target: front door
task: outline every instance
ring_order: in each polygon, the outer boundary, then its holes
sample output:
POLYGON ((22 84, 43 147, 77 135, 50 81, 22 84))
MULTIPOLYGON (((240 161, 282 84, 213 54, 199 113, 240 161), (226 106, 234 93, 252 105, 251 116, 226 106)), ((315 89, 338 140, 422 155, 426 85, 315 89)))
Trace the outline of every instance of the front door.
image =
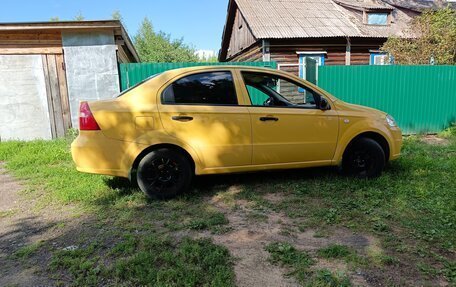
POLYGON ((251 131, 251 124, 247 106, 241 106, 235 89, 232 72, 228 71, 217 71, 186 75, 175 81, 164 90, 161 96, 160 113, 161 120, 165 129, 168 133, 184 142, 195 150, 206 168, 218 168, 250 165, 252 160, 251 131))
POLYGON ((327 163, 333 159, 338 136, 338 116, 335 110, 323 110, 319 109, 321 96, 307 87, 283 76, 267 73, 241 72, 245 87, 251 101, 250 111, 252 124, 253 165, 292 163, 319 162, 327 163))

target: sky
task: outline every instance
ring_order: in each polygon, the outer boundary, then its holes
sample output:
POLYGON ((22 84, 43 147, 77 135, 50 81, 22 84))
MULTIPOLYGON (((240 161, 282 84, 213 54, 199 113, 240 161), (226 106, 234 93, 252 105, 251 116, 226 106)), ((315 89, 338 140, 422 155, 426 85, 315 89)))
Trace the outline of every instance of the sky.
POLYGON ((58 17, 62 20, 71 20, 77 15, 82 14, 86 20, 97 20, 110 19, 112 14, 116 10, 120 11, 129 34, 133 39, 143 18, 148 16, 156 29, 171 34, 172 38, 184 38, 184 42, 193 45, 194 49, 213 50, 219 51, 223 29, 225 23, 228 0, 125 0, 3 0, 0 12, 0 22, 23 22, 46 21, 53 17, 58 17))

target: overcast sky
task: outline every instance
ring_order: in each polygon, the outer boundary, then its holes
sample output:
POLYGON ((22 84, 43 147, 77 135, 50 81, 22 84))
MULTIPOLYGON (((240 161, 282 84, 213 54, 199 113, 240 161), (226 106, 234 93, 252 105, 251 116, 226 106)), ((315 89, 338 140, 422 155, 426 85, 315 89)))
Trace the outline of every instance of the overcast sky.
POLYGON ((128 0, 23 0, 19 1, 11 0, 3 0, 0 12, 0 22, 22 22, 47 21, 52 17, 58 17, 63 20, 70 20, 80 13, 88 20, 110 19, 113 11, 119 10, 123 17, 126 26, 131 37, 135 34, 142 20, 147 16, 157 29, 171 34, 173 38, 183 37, 186 43, 193 44, 196 49, 219 50, 226 14, 228 0, 128 0))

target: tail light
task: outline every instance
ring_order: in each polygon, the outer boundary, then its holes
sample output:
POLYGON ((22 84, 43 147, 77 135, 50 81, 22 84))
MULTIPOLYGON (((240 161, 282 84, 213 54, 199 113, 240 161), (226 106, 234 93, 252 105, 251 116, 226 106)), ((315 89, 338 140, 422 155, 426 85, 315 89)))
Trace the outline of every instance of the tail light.
POLYGON ((79 129, 82 130, 100 130, 100 128, 93 115, 87 102, 81 102, 80 106, 79 121, 79 129))

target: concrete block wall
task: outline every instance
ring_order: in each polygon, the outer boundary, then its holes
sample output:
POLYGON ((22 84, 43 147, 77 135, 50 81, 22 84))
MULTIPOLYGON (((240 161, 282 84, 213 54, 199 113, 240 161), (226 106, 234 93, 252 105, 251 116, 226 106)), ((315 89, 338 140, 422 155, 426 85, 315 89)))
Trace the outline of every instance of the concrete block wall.
POLYGON ((48 105, 42 59, 42 55, 0 55, 0 141, 14 140, 52 139, 49 115, 48 105))
POLYGON ((79 105, 80 101, 90 101, 114 98, 120 91, 116 48, 113 32, 108 32, 102 31, 96 32, 92 31, 90 32, 64 32, 62 36, 69 98, 71 115, 73 128, 78 128, 78 119, 79 105))

